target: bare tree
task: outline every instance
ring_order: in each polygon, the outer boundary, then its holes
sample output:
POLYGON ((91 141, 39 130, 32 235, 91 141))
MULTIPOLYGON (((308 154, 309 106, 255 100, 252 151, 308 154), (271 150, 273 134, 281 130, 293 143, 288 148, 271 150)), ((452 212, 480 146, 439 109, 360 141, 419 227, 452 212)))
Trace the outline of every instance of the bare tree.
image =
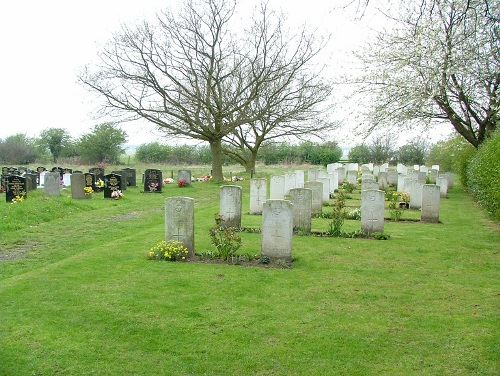
MULTIPOLYGON (((303 65, 313 52, 313 38, 303 33, 293 40, 285 38, 282 21, 263 5, 249 28, 238 35, 231 31, 231 23, 235 13, 235 2, 222 0, 187 0, 177 15, 168 10, 158 15, 156 24, 145 22, 133 29, 124 26, 121 33, 116 35, 100 55, 101 64, 92 70, 88 68, 79 78, 82 82, 105 99, 104 113, 120 116, 122 120, 145 119, 158 127, 168 137, 183 137, 208 142, 212 152, 212 172, 214 180, 222 180, 221 146, 223 138, 241 126, 254 123, 272 111, 273 101, 269 101, 260 109, 253 105, 263 92, 262 88, 279 90, 280 86, 269 84, 285 78, 303 65)), ((277 95, 274 91, 265 95, 277 95)))
POLYGON ((270 84, 271 88, 263 88, 260 96, 255 99, 251 106, 254 113, 262 113, 261 117, 255 121, 238 127, 224 138, 223 152, 228 156, 245 167, 247 172, 254 170, 258 152, 263 144, 280 139, 293 137, 298 138, 316 136, 324 138, 324 132, 335 128, 329 120, 330 106, 327 101, 333 88, 321 78, 321 74, 303 74, 302 71, 306 63, 315 56, 315 51, 310 51, 310 56, 303 55, 303 64, 292 67, 293 70, 270 84))
POLYGON ((367 101, 369 125, 364 131, 370 132, 381 127, 391 126, 412 128, 417 125, 428 124, 450 123, 461 136, 477 148, 492 131, 499 127, 500 49, 499 26, 500 2, 480 0, 445 0, 423 1, 418 0, 410 3, 403 2, 399 14, 387 14, 395 27, 378 33, 377 37, 359 56, 364 65, 363 75, 359 78, 357 90, 367 101))

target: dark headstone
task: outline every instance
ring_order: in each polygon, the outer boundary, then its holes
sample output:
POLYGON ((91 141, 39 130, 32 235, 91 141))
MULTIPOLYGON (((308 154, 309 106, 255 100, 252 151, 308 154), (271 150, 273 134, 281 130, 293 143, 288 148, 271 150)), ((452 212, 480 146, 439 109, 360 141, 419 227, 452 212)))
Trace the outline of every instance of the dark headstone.
POLYGON ((124 168, 123 171, 125 171, 127 183, 127 186, 133 186, 133 187, 137 186, 136 179, 136 169, 130 168, 124 168))
POLYGON ((114 191, 121 191, 121 186, 122 184, 121 175, 111 173, 104 176, 104 198, 113 198, 113 196, 112 195, 114 191))
POLYGON ((6 183, 6 202, 12 202, 16 197, 20 197, 27 198, 27 193, 26 178, 14 175, 8 175, 6 183))
POLYGON ((147 169, 144 174, 144 192, 157 193, 161 193, 162 189, 162 185, 163 181, 162 176, 162 171, 157 169, 147 169))
POLYGON ((89 187, 92 188, 93 191, 96 191, 95 183, 96 181, 96 175, 90 173, 86 173, 84 174, 85 178, 85 187, 89 187))
POLYGON ((121 170, 114 170, 116 171, 112 171, 111 173, 120 175, 121 177, 121 187, 120 189, 122 192, 125 191, 127 186, 126 175, 125 171, 121 170))

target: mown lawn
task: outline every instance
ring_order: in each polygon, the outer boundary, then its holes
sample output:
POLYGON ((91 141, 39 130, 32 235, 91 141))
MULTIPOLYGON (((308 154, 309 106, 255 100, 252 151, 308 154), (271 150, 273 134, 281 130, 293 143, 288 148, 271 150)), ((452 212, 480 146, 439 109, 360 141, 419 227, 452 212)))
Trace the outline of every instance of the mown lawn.
MULTIPOLYGON (((151 247, 164 237, 164 197, 181 195, 195 198, 195 245, 198 252, 212 248, 208 231, 218 210, 219 185, 206 181, 187 188, 167 185, 162 194, 143 194, 140 187, 127 189, 123 200, 104 200, 98 195, 89 200, 72 200, 68 190, 59 197, 46 197, 40 192, 30 192, 27 201, 8 205, 0 195, 0 375, 383 375, 500 375, 500 230, 460 187, 455 187, 441 203, 440 225, 414 222, 385 222, 385 230, 391 240, 345 239, 296 235, 293 240, 294 267, 290 269, 247 267, 230 265, 149 261, 146 256, 151 247)), ((260 252, 260 233, 243 233, 242 253, 260 252)), ((243 185, 243 212, 249 208, 249 175, 244 180, 235 184, 243 185)), ((260 216, 243 214, 243 226, 260 227, 260 216)), ((313 230, 326 231, 329 219, 313 219, 313 230)), ((359 229, 360 221, 348 220, 344 226, 348 231, 359 229)), ((359 190, 346 203, 354 208, 359 202, 359 190)), ((418 218, 418 212, 407 211, 402 218, 418 218)))

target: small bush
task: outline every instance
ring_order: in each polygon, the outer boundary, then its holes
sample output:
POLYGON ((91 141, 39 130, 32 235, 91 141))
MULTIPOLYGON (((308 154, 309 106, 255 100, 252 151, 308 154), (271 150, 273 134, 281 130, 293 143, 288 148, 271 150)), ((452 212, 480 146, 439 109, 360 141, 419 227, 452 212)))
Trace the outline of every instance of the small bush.
POLYGON ((182 242, 177 241, 173 240, 167 242, 163 240, 158 243, 150 249, 149 256, 148 258, 152 260, 178 261, 182 260, 186 260, 188 254, 188 250, 183 246, 182 242))
POLYGON ((468 188, 471 194, 477 202, 485 208, 496 220, 500 220, 500 131, 496 131, 491 137, 482 144, 468 165, 467 172, 467 178, 468 188))

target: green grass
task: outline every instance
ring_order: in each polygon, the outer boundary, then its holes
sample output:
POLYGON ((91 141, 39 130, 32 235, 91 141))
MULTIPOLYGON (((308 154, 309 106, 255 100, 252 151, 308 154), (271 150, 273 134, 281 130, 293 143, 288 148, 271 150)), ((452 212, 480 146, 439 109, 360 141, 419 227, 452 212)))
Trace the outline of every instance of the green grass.
MULTIPOLYGON (((191 188, 165 187, 163 194, 140 194, 141 188, 128 188, 122 201, 105 200, 95 195, 91 200, 72 200, 67 190, 58 198, 47 198, 40 192, 30 192, 26 202, 0 205, 0 258, 11 255, 0 263, 0 375, 381 375, 500 375, 500 323, 499 316, 500 228, 457 186, 441 202, 440 225, 414 222, 385 222, 385 231, 392 239, 385 241, 294 236, 293 255, 296 259, 293 269, 270 269, 224 265, 147 261, 148 249, 164 237, 164 197, 182 195, 195 198, 195 239, 197 252, 211 248, 208 230, 218 209, 218 183, 194 183, 191 188)), ((243 243, 240 253, 260 251, 260 234, 242 233, 243 243)), ((244 213, 249 208, 249 175, 235 171, 246 178, 242 181, 244 213)), ((261 216, 243 214, 243 226, 260 227, 261 216)), ((313 219, 313 230, 327 231, 328 219, 313 219)), ((345 230, 359 230, 360 222, 347 220, 345 230)), ((359 192, 354 193, 346 205, 359 205, 359 192)), ((418 211, 405 211, 403 219, 418 218, 418 211)))

